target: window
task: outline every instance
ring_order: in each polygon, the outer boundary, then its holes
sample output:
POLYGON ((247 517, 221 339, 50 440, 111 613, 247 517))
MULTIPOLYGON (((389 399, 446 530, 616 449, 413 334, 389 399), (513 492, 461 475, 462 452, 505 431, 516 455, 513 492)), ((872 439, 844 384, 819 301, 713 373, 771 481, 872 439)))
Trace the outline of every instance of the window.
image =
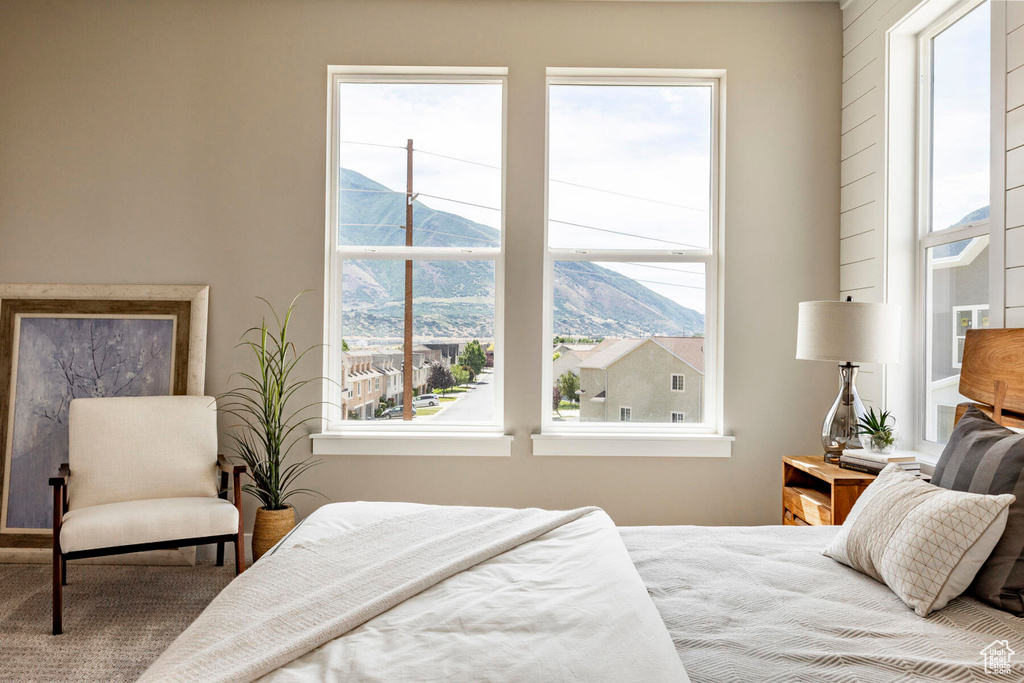
MULTIPOLYGON (((501 428, 504 111, 504 71, 494 69, 332 68, 329 206, 328 350, 324 356, 330 385, 345 386, 358 361, 362 371, 393 377, 385 386, 396 388, 379 398, 409 411, 373 424, 375 430, 453 431, 494 431, 501 428), (462 390, 442 398, 442 407, 420 407, 412 417, 411 396, 456 386, 462 390), (466 367, 471 368, 476 381, 468 383, 466 367)), ((327 388, 328 431, 360 426, 347 424, 355 410, 343 392, 327 388)), ((364 414, 371 419, 376 406, 368 406, 364 414)), ((376 377, 374 391, 382 386, 376 377)))
POLYGON ((957 391, 966 330, 988 327, 990 160, 990 9, 988 1, 962 7, 932 26, 920 35, 920 61, 921 102, 918 216, 920 279, 923 308, 920 312, 925 339, 919 391, 924 409, 919 446, 930 451, 947 442, 955 415, 951 407, 964 400, 957 391))
POLYGON ((552 69, 548 71, 548 153, 545 297, 545 341, 553 347, 545 368, 545 386, 576 390, 579 401, 569 409, 552 410, 549 387, 544 404, 544 431, 566 433, 624 429, 614 424, 618 407, 618 422, 632 422, 634 432, 670 429, 676 432, 716 433, 719 428, 718 340, 718 145, 719 77, 696 77, 673 71, 587 71, 552 69))
POLYGON ((989 328, 989 308, 987 304, 982 306, 953 306, 953 348, 956 354, 953 364, 956 368, 962 367, 964 344, 967 330, 989 328))

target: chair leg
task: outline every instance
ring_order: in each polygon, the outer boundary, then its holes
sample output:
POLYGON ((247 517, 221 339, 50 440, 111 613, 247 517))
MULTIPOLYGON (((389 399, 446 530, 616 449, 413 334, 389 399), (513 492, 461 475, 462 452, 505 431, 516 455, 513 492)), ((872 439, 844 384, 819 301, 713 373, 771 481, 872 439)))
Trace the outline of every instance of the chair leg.
POLYGON ((67 586, 67 563, 66 559, 62 554, 61 559, 61 568, 62 586, 67 586))
POLYGON ((241 574, 245 569, 244 535, 240 532, 234 542, 235 550, 236 574, 237 575, 241 574))
POLYGON ((62 633, 62 596, 63 574, 62 570, 64 562, 64 559, 59 550, 55 548, 53 560, 53 584, 52 629, 53 635, 58 635, 62 633))
POLYGON ((220 567, 224 565, 225 542, 218 542, 216 545, 216 566, 220 567))

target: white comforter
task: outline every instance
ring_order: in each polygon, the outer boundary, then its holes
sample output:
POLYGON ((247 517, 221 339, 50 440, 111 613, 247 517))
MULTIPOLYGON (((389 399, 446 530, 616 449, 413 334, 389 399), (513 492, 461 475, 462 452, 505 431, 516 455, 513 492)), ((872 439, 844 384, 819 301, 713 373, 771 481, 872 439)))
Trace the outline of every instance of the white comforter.
MULTIPOLYGON (((473 681, 527 682, 648 683, 689 681, 667 631, 608 516, 599 510, 447 579, 342 636, 298 658, 259 680, 268 683, 299 681, 342 681, 410 683, 473 681)), ((283 554, 294 545, 340 533, 383 519, 416 511, 426 506, 397 503, 342 503, 322 506, 272 551, 283 554)))

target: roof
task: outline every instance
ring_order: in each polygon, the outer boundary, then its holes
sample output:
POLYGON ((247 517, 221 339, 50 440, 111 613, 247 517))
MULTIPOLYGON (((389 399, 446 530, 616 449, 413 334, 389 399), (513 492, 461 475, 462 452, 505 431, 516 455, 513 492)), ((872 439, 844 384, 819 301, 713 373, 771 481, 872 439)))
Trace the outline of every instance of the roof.
POLYGON ((558 345, 567 349, 575 352, 584 351, 589 351, 595 348, 599 344, 591 343, 567 343, 558 345))
POLYGON ((590 368, 605 369, 648 341, 654 342, 702 374, 704 370, 704 338, 698 337, 650 337, 638 339, 622 339, 616 340, 601 349, 604 342, 593 350, 580 365, 581 368, 590 368))
POLYGON ((656 342, 692 366, 701 373, 704 374, 704 347, 705 339, 701 337, 652 337, 656 342))
POLYGON ((580 366, 582 368, 595 368, 604 369, 636 348, 648 339, 618 339, 602 348, 598 348, 606 343, 604 342, 593 350, 591 354, 584 358, 580 366))

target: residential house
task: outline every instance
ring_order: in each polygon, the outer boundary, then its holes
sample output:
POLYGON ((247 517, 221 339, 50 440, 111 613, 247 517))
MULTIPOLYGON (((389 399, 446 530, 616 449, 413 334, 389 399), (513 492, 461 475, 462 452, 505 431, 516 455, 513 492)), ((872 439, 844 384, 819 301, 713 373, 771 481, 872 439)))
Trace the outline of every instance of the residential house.
POLYGON ((641 339, 624 339, 611 341, 591 354, 579 365, 580 385, 580 422, 609 422, 694 423, 703 421, 704 339, 695 337, 650 337, 641 339))
POLYGON ((930 301, 930 327, 927 331, 930 373, 926 403, 928 440, 944 443, 948 440, 953 427, 956 405, 964 400, 959 393, 959 377, 966 333, 970 329, 989 328, 989 236, 983 235, 972 239, 940 245, 930 251, 928 262, 930 301))
POLYGON ((374 367, 374 351, 367 349, 359 349, 343 353, 343 390, 343 419, 353 419, 360 420, 373 418, 381 397, 385 393, 386 383, 386 375, 374 367))
POLYGON ((439 354, 436 360, 444 362, 449 365, 455 364, 458 358, 465 349, 466 342, 432 342, 421 345, 439 354))
POLYGON ((556 344, 552 355, 559 354, 558 358, 553 358, 553 371, 552 376, 555 381, 566 372, 571 372, 579 377, 581 363, 592 355, 601 351, 621 340, 617 338, 608 338, 596 344, 556 344))
POLYGON ((404 374, 402 369, 404 360, 402 350, 390 350, 388 351, 373 351, 373 364, 375 369, 385 377, 384 389, 381 398, 386 401, 392 401, 396 406, 403 403, 404 374))

